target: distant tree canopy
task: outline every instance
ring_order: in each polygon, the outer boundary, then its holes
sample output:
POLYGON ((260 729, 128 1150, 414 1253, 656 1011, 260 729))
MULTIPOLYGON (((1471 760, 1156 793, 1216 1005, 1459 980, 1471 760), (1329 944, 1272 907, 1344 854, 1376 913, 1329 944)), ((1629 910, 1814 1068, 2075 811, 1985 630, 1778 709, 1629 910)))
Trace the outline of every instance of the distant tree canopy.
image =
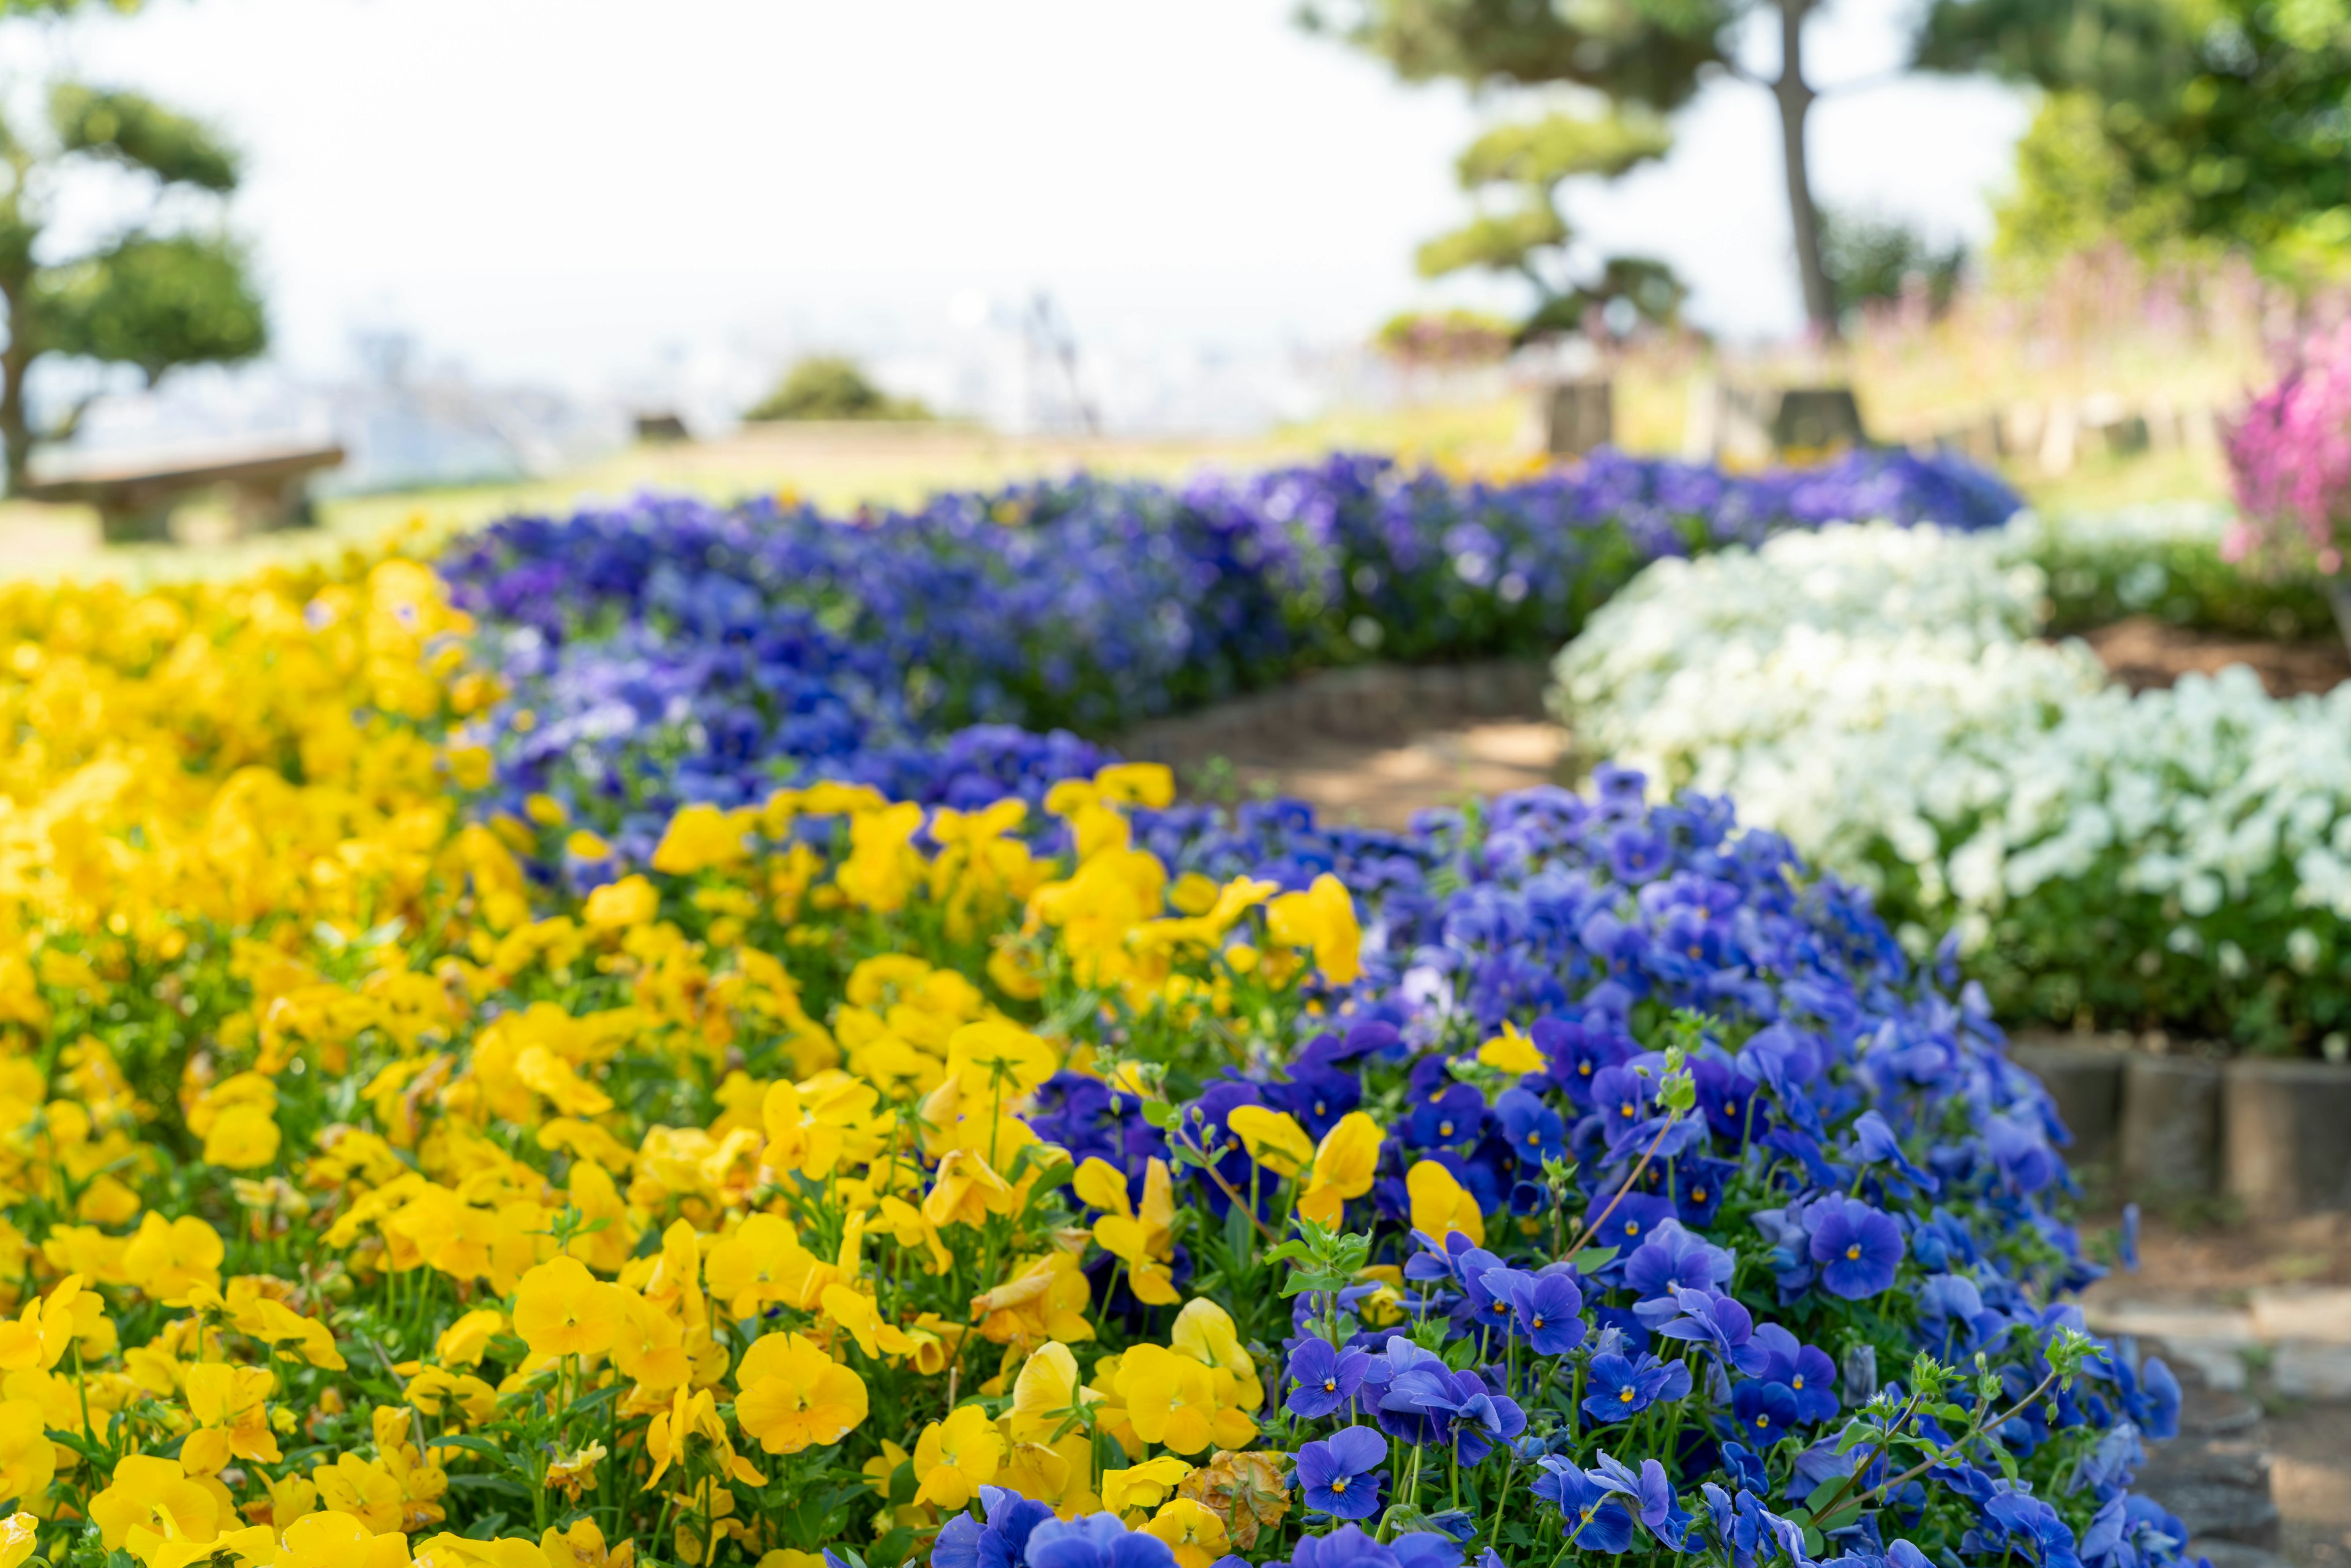
POLYGON ((893 399, 872 384, 854 360, 841 356, 812 356, 796 362, 773 392, 745 415, 749 420, 928 420, 934 415, 919 400, 893 399))
POLYGON ((2308 280, 2351 269, 2351 0, 1935 0, 1919 40, 1918 63, 1934 69, 1992 71, 2049 90, 2019 151, 2016 191, 2001 210, 1996 254, 2025 265, 2050 261, 2105 236, 2148 252, 2178 247, 2247 250, 2271 273, 2308 280))
MULTIPOLYGON (((30 129, 0 121, 0 156, 11 178, 0 197, 0 304, 5 304, 8 343, 0 352, 0 435, 9 488, 20 489, 35 443, 70 438, 88 402, 44 428, 35 429, 26 400, 27 375, 37 360, 53 353, 137 367, 149 386, 176 366, 241 361, 261 353, 268 343, 266 317, 243 248, 221 230, 163 222, 167 207, 185 214, 186 197, 223 199, 234 192, 241 176, 237 155, 211 129, 140 95, 67 83, 51 90, 43 124, 30 129), (37 256, 58 193, 84 172, 106 165, 141 176, 149 195, 145 212, 78 255, 47 260, 37 256)), ((71 4, 32 7, 17 2, 15 11, 72 9, 71 4)))
MULTIPOLYGON (((1781 119, 1781 154, 1802 293, 1808 319, 1822 335, 1834 335, 1838 311, 1825 265, 1806 148, 1806 118, 1818 91, 1805 78, 1802 26, 1819 0, 1300 0, 1301 19, 1387 61, 1405 79, 1456 78, 1478 88, 1560 86, 1583 89, 1606 100, 1605 116, 1563 118, 1569 129, 1516 128, 1526 143, 1562 141, 1591 160, 1586 167, 1564 167, 1531 199, 1435 242, 1421 255, 1424 273, 1437 260, 1491 267, 1489 256, 1538 256, 1563 246, 1567 226, 1556 205, 1559 181, 1583 173, 1610 177, 1667 152, 1665 117, 1684 105, 1716 74, 1751 81, 1771 92, 1781 119), (1776 77, 1757 78, 1738 61, 1739 37, 1761 16, 1776 23, 1781 55, 1776 77), (1613 141, 1626 153, 1613 162, 1600 153, 1613 141)), ((1679 291, 1659 262, 1622 256, 1605 266, 1597 290, 1652 315, 1678 306, 1679 291)), ((1541 297, 1529 328, 1555 327, 1593 302, 1552 277, 1536 282, 1541 297)))

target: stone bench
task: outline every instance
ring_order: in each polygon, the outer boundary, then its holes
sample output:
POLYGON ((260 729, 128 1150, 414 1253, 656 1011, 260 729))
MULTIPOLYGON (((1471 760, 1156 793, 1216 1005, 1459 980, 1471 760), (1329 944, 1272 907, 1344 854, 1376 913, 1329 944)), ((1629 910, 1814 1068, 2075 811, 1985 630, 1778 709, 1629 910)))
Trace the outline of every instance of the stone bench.
POLYGON ((109 543, 168 541, 172 513, 183 501, 203 491, 225 490, 242 534, 305 526, 314 521, 307 488, 312 476, 340 465, 346 454, 340 445, 278 443, 225 444, 149 454, 57 454, 37 458, 24 496, 38 501, 89 504, 99 511, 102 538, 109 543))

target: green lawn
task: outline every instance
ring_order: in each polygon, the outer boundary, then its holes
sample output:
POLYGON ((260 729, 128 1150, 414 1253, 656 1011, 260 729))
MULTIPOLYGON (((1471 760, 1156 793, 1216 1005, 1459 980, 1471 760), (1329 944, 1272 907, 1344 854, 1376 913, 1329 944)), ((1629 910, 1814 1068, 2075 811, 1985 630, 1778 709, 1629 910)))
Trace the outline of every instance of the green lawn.
MULTIPOLYGON (((962 426, 772 426, 712 443, 637 446, 559 479, 340 498, 322 504, 319 528, 241 540, 203 542, 212 518, 195 507, 185 520, 198 542, 105 549, 97 542, 95 517, 85 508, 0 502, 0 571, 9 578, 110 577, 132 582, 238 574, 267 565, 326 559, 410 531, 428 543, 517 511, 565 509, 584 497, 621 497, 643 489, 688 492, 721 501, 775 492, 809 498, 830 510, 911 504, 941 488, 983 487, 1082 469, 1169 479, 1207 468, 1247 469, 1311 458, 1333 449, 1389 451, 1406 459, 1481 470, 1524 468, 1522 407, 1515 399, 1393 413, 1339 414, 1257 438, 1224 442, 1011 438, 962 426)), ((2147 500, 2224 497, 2226 478, 2210 455, 2173 452, 2127 460, 2094 457, 2064 479, 2045 480, 2025 467, 2009 476, 2034 504, 2053 511, 2091 510, 2147 500)), ((1662 389, 1630 389, 1624 421, 1638 446, 1664 447, 1674 416, 1662 389)))

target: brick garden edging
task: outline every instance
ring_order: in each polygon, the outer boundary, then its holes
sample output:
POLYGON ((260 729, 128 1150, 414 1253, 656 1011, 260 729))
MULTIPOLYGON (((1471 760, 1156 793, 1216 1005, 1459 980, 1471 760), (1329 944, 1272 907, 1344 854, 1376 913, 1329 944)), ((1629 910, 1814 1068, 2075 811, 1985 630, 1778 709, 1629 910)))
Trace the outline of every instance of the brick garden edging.
MULTIPOLYGON (((2227 1197, 2257 1219, 2351 1207, 2351 1064, 2150 1052, 2128 1035, 2026 1034, 2013 1041, 2013 1058, 2049 1086, 2075 1140, 2069 1156, 2077 1169, 2104 1170, 2120 1196, 2159 1202, 2227 1197)), ((1113 742, 1124 755, 1192 770, 1211 759, 1279 751, 1303 736, 1374 742, 1408 740, 1416 731, 1478 719, 1541 718, 1550 670, 1542 661, 1495 661, 1446 665, 1370 664, 1321 672, 1192 714, 1145 722, 1113 742)))
POLYGON ((2250 1218, 2272 1219, 2320 1210, 2351 1209, 2351 1064, 2258 1058, 2215 1059, 2149 1052, 2133 1048, 2127 1036, 2063 1037, 2023 1035, 2012 1045, 2012 1057, 2048 1085, 2075 1141, 2069 1156, 2078 1167, 2103 1167, 2112 1175, 2118 1196, 2158 1202, 2224 1196, 2240 1203, 2250 1218))

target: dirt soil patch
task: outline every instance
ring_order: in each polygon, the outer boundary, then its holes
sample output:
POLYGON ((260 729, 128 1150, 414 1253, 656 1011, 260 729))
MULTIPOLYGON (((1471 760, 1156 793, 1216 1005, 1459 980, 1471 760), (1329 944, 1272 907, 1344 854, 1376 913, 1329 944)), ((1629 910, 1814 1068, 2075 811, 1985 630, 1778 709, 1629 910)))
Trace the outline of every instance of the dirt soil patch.
POLYGON ((2343 1568, 2351 1563, 2351 1406, 2310 1406, 2269 1413, 2263 1437, 2273 1457, 2272 1494, 2282 1517, 2282 1554, 2301 1568, 2343 1568))
POLYGON ((2186 630, 2147 616, 2137 616, 2080 634, 2115 679, 2135 692, 2169 686, 2189 672, 2213 674, 2231 664, 2251 667, 2273 696, 2321 694, 2351 678, 2351 653, 2339 640, 2286 643, 2247 639, 2186 630))
POLYGON ((1227 758, 1243 792, 1267 791, 1307 800, 1326 821, 1401 831, 1409 827, 1413 814, 1429 807, 1458 804, 1465 800, 1560 781, 1569 737, 1562 727, 1538 721, 1501 720, 1429 728, 1399 744, 1348 739, 1309 732, 1227 758))

